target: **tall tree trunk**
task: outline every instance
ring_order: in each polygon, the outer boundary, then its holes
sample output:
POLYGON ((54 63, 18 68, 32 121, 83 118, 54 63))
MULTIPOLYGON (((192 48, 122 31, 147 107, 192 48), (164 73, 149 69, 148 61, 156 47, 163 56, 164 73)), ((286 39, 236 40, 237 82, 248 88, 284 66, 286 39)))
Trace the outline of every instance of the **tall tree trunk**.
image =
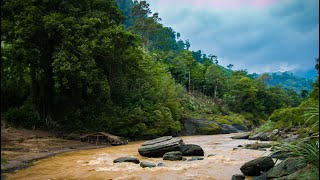
POLYGON ((218 88, 217 81, 214 88, 214 99, 216 99, 217 95, 217 90, 218 88))
POLYGON ((191 77, 190 79, 191 71, 191 69, 189 69, 188 76, 189 76, 188 79, 189 87, 188 88, 190 93, 191 88, 190 90, 191 77))
POLYGON ((42 52, 42 56, 40 57, 40 61, 37 67, 33 68, 31 73, 32 81, 32 93, 34 100, 35 107, 39 115, 42 120, 45 120, 45 122, 48 127, 52 125, 53 122, 52 117, 54 106, 53 108, 53 103, 54 91, 52 66, 51 66, 53 61, 52 56, 53 51, 54 53, 54 45, 52 44, 45 44, 51 41, 48 40, 43 46, 39 48, 42 52), (39 76, 36 75, 38 72, 39 76))

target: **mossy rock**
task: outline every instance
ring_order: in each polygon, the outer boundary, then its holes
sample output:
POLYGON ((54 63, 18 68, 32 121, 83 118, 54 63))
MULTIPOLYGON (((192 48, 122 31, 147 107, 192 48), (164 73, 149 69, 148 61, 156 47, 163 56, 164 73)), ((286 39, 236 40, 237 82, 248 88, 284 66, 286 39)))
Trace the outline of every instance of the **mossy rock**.
POLYGON ((212 123, 207 125, 209 126, 207 127, 202 127, 197 129, 197 133, 202 134, 214 134, 218 133, 221 129, 221 127, 219 125, 212 123))
POLYGON ((267 172, 267 178, 269 179, 273 178, 277 178, 289 175, 303 168, 307 165, 304 159, 300 158, 290 158, 283 161, 279 164, 267 172))
POLYGON ((245 148, 250 149, 256 149, 265 148, 269 148, 272 146, 270 144, 264 143, 254 143, 252 144, 247 144, 246 143, 245 148))

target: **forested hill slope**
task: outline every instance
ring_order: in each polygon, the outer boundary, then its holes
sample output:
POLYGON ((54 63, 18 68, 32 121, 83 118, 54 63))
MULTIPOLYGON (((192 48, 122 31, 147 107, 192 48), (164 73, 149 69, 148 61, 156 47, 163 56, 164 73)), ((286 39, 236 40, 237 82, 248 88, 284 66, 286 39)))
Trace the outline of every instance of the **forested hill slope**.
POLYGON ((104 131, 117 135, 132 138, 156 137, 166 135, 176 135, 183 130, 183 119, 187 118, 213 120, 223 124, 239 122, 235 117, 243 117, 249 125, 257 125, 266 120, 275 109, 298 106, 305 97, 297 93, 275 87, 267 87, 262 78, 254 78, 244 70, 233 71, 231 66, 227 68, 220 66, 218 56, 213 54, 207 55, 199 51, 190 51, 191 42, 181 39, 181 34, 163 25, 159 13, 152 13, 146 1, 119 0, 53 1, 24 1, 8 0, 1 2, 2 17, 1 26, 1 113, 1 118, 7 121, 8 125, 48 130, 52 131, 81 132, 104 131), (202 101, 199 96, 209 100, 202 101))
POLYGON ((270 86, 275 86, 279 85, 283 87, 282 88, 292 89, 297 92, 299 93, 303 90, 307 90, 309 92, 313 89, 312 84, 314 80, 313 79, 309 79, 302 77, 296 76, 292 73, 288 72, 282 72, 277 73, 267 73, 270 75, 266 82, 270 86))

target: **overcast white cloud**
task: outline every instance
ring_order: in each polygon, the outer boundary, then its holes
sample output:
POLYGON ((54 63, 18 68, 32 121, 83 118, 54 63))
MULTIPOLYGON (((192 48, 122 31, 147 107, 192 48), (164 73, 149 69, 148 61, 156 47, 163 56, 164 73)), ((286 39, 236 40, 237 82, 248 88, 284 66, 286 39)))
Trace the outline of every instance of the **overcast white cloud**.
POLYGON ((219 63, 224 66, 230 64, 234 64, 234 69, 246 69, 250 72, 256 72, 258 73, 274 71, 305 71, 314 69, 315 58, 319 56, 319 0, 222 0, 148 0, 148 1, 153 12, 159 12, 163 25, 172 27, 175 31, 181 33, 181 38, 190 40, 192 50, 201 50, 207 54, 216 54, 219 58, 219 63))

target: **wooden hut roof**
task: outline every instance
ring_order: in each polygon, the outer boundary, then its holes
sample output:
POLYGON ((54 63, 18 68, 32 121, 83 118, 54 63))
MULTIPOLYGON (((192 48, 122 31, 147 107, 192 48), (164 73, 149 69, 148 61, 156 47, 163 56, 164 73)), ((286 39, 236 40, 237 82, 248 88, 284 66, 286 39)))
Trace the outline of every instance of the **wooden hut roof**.
POLYGON ((119 137, 108 133, 102 132, 95 132, 93 133, 89 133, 81 136, 81 138, 85 138, 86 137, 100 134, 106 136, 117 138, 119 138, 119 137))
POLYGON ((96 133, 92 133, 86 134, 80 137, 81 138, 85 138, 89 136, 99 135, 99 134, 107 137, 114 140, 118 141, 122 141, 120 137, 107 133, 103 132, 94 132, 96 133))

